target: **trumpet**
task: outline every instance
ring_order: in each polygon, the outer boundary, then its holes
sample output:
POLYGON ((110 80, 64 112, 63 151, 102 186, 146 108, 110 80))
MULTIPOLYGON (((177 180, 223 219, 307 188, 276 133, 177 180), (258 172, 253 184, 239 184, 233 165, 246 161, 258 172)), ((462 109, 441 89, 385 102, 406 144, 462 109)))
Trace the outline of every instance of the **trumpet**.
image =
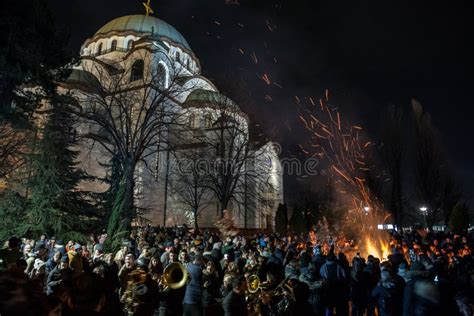
POLYGON ((161 285, 164 286, 164 290, 168 289, 178 289, 186 285, 188 278, 188 272, 183 264, 176 262, 171 263, 165 268, 162 276, 160 282, 161 285))

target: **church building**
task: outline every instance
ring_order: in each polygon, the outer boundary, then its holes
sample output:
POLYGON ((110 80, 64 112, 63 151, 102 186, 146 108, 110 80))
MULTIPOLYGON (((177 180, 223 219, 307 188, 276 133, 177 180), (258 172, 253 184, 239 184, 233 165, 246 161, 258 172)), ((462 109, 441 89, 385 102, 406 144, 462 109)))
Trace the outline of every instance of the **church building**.
MULTIPOLYGON (((215 85, 201 74, 201 66, 186 39, 172 26, 162 20, 149 15, 128 15, 111 20, 85 41, 80 50, 80 63, 74 66, 68 79, 59 86, 64 94, 69 94, 76 99, 82 113, 92 112, 90 121, 85 114, 75 130, 83 139, 80 144, 80 168, 99 178, 110 174, 114 150, 124 150, 109 142, 110 138, 125 138, 124 146, 130 146, 130 153, 140 153, 136 155, 137 162, 134 168, 134 202, 141 215, 155 225, 193 225, 196 220, 200 227, 213 227, 226 208, 239 228, 273 229, 275 214, 279 203, 283 203, 282 167, 278 156, 279 152, 271 141, 255 138, 250 127, 250 119, 229 97, 219 92, 215 85), (111 120, 104 122, 92 116, 98 113, 111 120), (112 134, 103 132, 112 129, 118 132, 112 134), (105 124, 114 125, 108 129, 105 124)), ((109 187, 101 181, 84 181, 83 188, 101 193, 109 187)))

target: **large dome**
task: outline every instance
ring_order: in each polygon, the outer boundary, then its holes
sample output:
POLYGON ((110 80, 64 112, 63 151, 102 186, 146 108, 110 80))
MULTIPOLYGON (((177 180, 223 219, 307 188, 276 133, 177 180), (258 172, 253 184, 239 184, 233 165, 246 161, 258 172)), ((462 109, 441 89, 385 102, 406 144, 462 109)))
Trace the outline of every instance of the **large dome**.
POLYGON ((183 46, 189 50, 192 50, 184 37, 172 26, 165 22, 155 17, 143 15, 129 15, 114 19, 106 24, 97 31, 94 35, 105 34, 116 31, 117 32, 133 31, 140 33, 150 34, 167 39, 183 46))

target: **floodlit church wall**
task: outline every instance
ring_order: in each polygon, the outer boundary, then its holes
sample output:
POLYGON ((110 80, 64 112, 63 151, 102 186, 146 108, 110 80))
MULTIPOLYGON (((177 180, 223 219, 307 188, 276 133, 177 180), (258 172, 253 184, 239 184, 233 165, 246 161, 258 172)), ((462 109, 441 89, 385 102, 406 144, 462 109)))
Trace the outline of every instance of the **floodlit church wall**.
MULTIPOLYGON (((192 213, 177 195, 172 192, 171 186, 176 179, 176 157, 167 151, 167 144, 190 144, 204 141, 211 147, 219 141, 219 125, 213 125, 223 113, 237 122, 238 131, 226 130, 224 142, 235 141, 239 146, 248 142, 249 132, 248 117, 233 103, 217 106, 200 102, 199 107, 186 106, 185 102, 192 91, 199 89, 217 92, 215 86, 208 80, 200 75, 200 65, 193 53, 165 39, 161 42, 154 39, 150 40, 126 33, 115 34, 107 38, 97 37, 87 41, 80 51, 84 58, 78 68, 91 72, 106 89, 111 91, 115 80, 120 80, 120 88, 138 88, 129 93, 123 92, 123 98, 132 95, 142 100, 136 102, 136 107, 150 104, 158 92, 152 89, 148 99, 143 98, 145 93, 151 91, 141 86, 154 80, 162 80, 163 88, 167 88, 172 96, 164 104, 166 113, 174 113, 179 122, 168 129, 164 128, 157 138, 154 149, 147 149, 146 160, 139 163, 136 170, 136 203, 153 225, 162 225, 164 220, 165 199, 167 204, 166 223, 170 225, 193 224, 192 213), (143 60, 143 78, 131 82, 131 67, 138 60, 143 60), (117 40, 116 51, 111 51, 113 40, 117 40), (130 41, 134 42, 133 51, 128 51, 130 41), (112 71, 102 63, 112 66, 117 70, 112 71), (100 44, 102 54, 97 53, 100 44), (189 124, 192 117, 193 123, 189 124), (89 55, 97 57, 85 57, 89 55)), ((248 228, 265 228, 270 225, 267 219, 273 220, 274 210, 265 209, 258 201, 264 193, 276 202, 282 201, 282 176, 278 156, 270 152, 272 169, 270 171, 255 165, 251 167, 264 174, 268 173, 274 192, 265 192, 259 184, 247 187, 248 196, 245 204, 243 177, 238 186, 238 192, 228 207, 238 226, 243 228, 246 214, 248 228)), ((107 169, 102 165, 110 162, 110 155, 105 149, 89 140, 84 140, 78 157, 79 167, 94 175, 105 177, 107 169)), ((220 217, 219 204, 213 192, 209 191, 203 201, 198 219, 200 227, 212 227, 220 217)), ((107 184, 91 181, 80 183, 82 187, 92 191, 101 192, 107 190, 107 184)), ((85 133, 96 127, 83 125, 76 127, 80 133, 85 133)), ((204 148, 205 159, 211 159, 218 154, 204 148)), ((263 152, 271 149, 261 148, 263 152)), ((85 98, 78 94, 78 99, 85 98)))

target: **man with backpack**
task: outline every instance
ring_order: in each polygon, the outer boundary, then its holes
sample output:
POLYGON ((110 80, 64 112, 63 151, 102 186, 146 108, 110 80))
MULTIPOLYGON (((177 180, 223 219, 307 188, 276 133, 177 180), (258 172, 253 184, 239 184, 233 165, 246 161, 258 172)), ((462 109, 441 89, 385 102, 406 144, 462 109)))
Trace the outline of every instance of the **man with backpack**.
POLYGON ((335 308, 336 312, 336 316, 344 316, 348 315, 347 308, 343 305, 347 303, 343 295, 341 296, 346 286, 346 280, 347 280, 344 269, 336 262, 336 258, 332 250, 326 258, 326 262, 320 267, 320 274, 324 281, 325 287, 323 301, 325 309, 325 316, 333 316, 335 308))

